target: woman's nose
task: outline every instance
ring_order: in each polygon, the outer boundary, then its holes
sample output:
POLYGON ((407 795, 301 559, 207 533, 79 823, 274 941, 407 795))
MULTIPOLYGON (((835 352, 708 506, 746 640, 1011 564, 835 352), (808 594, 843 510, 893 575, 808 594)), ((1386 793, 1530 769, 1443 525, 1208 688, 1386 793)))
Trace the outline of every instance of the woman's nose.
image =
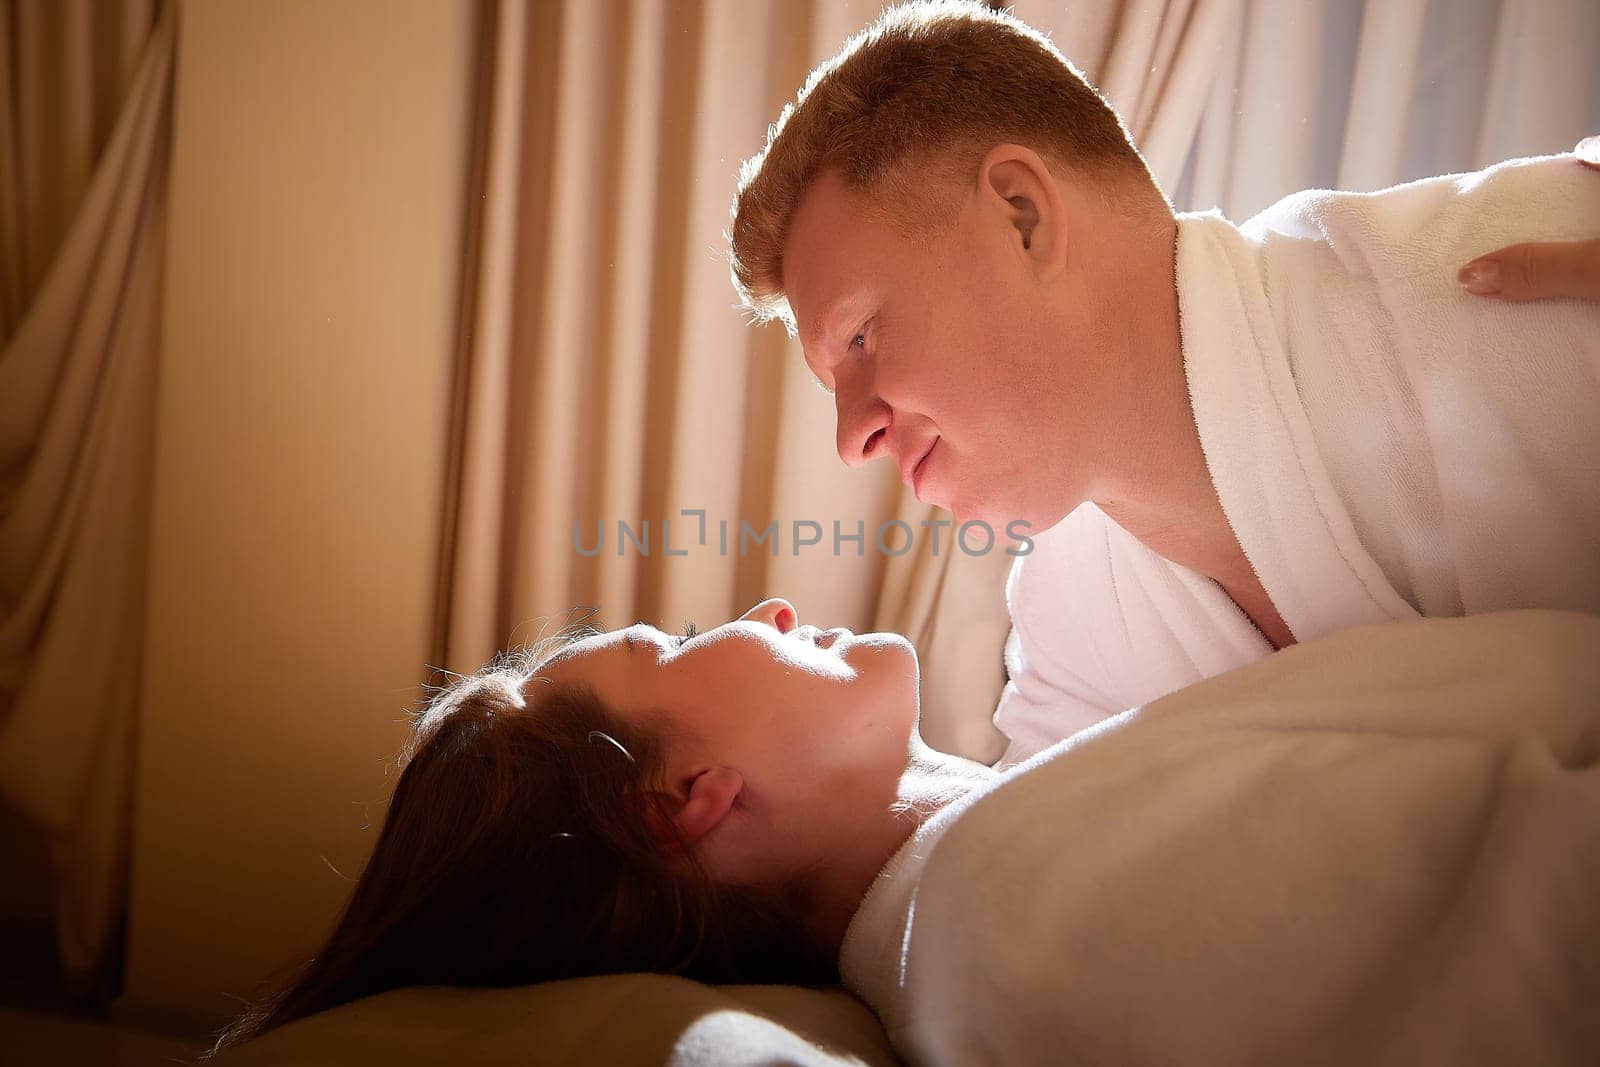
POLYGON ((791 603, 781 598, 771 598, 760 603, 741 616, 741 621, 755 621, 765 623, 786 634, 793 630, 798 624, 797 612, 791 603))

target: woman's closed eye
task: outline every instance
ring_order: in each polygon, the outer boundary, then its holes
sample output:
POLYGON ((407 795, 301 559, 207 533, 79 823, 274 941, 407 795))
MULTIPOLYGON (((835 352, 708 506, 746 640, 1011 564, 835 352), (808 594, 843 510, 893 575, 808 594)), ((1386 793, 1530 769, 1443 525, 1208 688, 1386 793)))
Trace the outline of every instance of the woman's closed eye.
POLYGON ((698 632, 694 623, 690 622, 685 625, 683 634, 671 638, 674 648, 680 647, 695 636, 698 632))

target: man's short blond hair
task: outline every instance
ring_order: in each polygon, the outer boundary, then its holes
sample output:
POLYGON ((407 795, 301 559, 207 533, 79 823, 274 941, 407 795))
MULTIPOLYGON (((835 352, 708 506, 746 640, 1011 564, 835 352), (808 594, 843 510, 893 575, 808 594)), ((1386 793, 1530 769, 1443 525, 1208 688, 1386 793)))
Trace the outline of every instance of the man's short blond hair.
POLYGON ((742 303, 758 322, 778 318, 795 329, 782 281, 782 252, 800 198, 823 170, 837 170, 848 188, 872 200, 881 216, 909 234, 930 232, 953 222, 963 194, 988 149, 1004 141, 1028 145, 1050 162, 1096 178, 1126 171, 1154 189, 1154 183, 1119 116, 1047 38, 1009 14, 961 0, 923 1, 893 7, 811 73, 798 95, 769 128, 766 146, 743 164, 731 211, 730 256, 733 279, 742 303))

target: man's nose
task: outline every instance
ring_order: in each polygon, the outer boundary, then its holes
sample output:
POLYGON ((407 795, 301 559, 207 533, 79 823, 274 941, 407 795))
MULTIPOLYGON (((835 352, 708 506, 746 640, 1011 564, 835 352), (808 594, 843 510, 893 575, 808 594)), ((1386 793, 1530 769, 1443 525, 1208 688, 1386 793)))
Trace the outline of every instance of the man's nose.
POLYGON ((836 395, 837 449, 841 459, 847 466, 858 467, 886 453, 886 433, 892 421, 892 412, 888 405, 874 395, 851 396, 841 389, 836 395))
POLYGON ((781 598, 771 598, 760 603, 741 616, 741 621, 754 621, 766 624, 786 634, 795 629, 798 624, 797 612, 791 603, 781 598))

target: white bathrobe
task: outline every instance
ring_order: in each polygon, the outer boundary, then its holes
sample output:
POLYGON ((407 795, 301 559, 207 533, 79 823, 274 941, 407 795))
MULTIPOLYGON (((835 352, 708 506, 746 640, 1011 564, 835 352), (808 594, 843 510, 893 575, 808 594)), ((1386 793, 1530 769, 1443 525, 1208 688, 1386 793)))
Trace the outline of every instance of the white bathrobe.
MULTIPOLYGON (((1365 623, 1526 607, 1600 608, 1600 304, 1568 299, 1514 306, 1467 295, 1455 282, 1458 267, 1481 254, 1518 241, 1600 237, 1600 177, 1567 155, 1506 163, 1475 174, 1428 179, 1370 195, 1311 191, 1287 198, 1240 228, 1213 213, 1179 216, 1176 270, 1185 366, 1200 440, 1225 513, 1265 590, 1298 641, 1365 623)), ((1270 654, 1270 644, 1215 582, 1157 556, 1089 503, 1040 536, 1012 570, 1006 593, 1014 627, 1006 651, 1009 679, 994 720, 1011 742, 999 765, 1008 766, 1096 721, 1270 654)))
POLYGON ((1227 1065, 1592 1065, 1600 1062, 1600 655, 1600 618, 1539 610, 1348 629, 1114 717, 1040 754, 926 823, 876 878, 849 926, 840 956, 843 981, 876 1010, 898 1050, 913 1064, 1227 1065))

